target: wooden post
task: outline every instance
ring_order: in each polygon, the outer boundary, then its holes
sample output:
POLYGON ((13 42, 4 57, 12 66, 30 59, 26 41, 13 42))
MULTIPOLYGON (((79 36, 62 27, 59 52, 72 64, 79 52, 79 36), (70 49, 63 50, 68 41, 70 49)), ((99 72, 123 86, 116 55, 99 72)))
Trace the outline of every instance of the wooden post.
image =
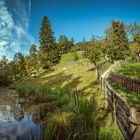
POLYGON ((131 128, 131 133, 133 137, 132 140, 140 140, 140 124, 137 123, 140 121, 140 117, 136 109, 132 107, 130 110, 130 118, 131 122, 131 126, 130 130, 131 128))
POLYGON ((132 140, 140 140, 140 124, 139 127, 138 125, 136 129, 132 140))
POLYGON ((116 95, 113 91, 113 119, 115 126, 116 124, 116 95))

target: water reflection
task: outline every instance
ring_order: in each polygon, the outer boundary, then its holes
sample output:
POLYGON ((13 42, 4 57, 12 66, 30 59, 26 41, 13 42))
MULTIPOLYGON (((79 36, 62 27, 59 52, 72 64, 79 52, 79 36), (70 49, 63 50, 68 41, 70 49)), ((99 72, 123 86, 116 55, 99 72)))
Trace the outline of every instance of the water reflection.
POLYGON ((32 115, 25 111, 26 109, 21 107, 17 96, 15 92, 11 90, 5 89, 0 88, 0 140, 32 140, 33 138, 38 140, 40 136, 41 130, 41 125, 39 122, 38 124, 34 122, 33 123, 32 115))

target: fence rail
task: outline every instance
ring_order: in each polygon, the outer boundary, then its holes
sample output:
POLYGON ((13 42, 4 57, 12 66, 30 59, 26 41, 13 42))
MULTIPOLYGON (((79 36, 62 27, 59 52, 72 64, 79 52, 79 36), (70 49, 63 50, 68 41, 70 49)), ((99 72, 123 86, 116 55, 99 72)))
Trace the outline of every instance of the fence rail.
POLYGON ((115 123, 117 123, 125 139, 126 140, 140 140, 140 119, 138 115, 140 113, 134 108, 129 106, 123 99, 123 98, 116 93, 105 79, 98 73, 98 79, 100 83, 101 87, 101 88, 104 94, 104 96, 107 102, 106 103, 108 107, 112 113, 113 115, 113 119, 115 123))
MULTIPOLYGON (((140 140, 140 110, 135 109, 134 107, 130 107, 119 94, 115 92, 108 82, 100 73, 100 71, 98 73, 98 80, 101 86, 101 89, 104 94, 104 96, 106 100, 106 104, 110 111, 112 112, 114 123, 118 125, 125 139, 126 140, 140 140)), ((132 84, 135 80, 134 81, 130 83, 130 78, 129 80, 127 79, 124 80, 124 76, 122 79, 117 77, 119 76, 117 75, 112 72, 111 71, 110 75, 115 82, 117 81, 119 85, 120 83, 121 85, 125 84, 129 88, 136 92, 138 91, 139 93, 140 87, 139 89, 140 84, 138 82, 138 86, 135 82, 135 84, 132 84)), ((111 66, 111 70, 118 66, 119 65, 123 64, 127 64, 129 62, 123 61, 119 61, 121 62, 117 62, 111 66)), ((100 69, 100 67, 98 68, 100 69)))
POLYGON ((140 80, 136 79, 134 79, 124 76, 118 74, 114 72, 110 71, 110 72, 109 76, 111 80, 117 84, 122 87, 125 87, 131 91, 136 93, 140 94, 140 80))

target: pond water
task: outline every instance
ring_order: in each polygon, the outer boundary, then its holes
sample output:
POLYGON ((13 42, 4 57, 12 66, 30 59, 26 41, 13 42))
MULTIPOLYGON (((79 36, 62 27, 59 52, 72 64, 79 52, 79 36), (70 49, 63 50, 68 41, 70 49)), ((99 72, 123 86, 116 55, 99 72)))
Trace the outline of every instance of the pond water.
POLYGON ((25 108, 21 105, 20 100, 16 94, 15 91, 4 88, 0 88, 0 140, 32 140, 33 138, 37 140, 38 140, 41 134, 41 131, 42 127, 41 123, 34 122, 33 119, 32 114, 27 112, 25 108))

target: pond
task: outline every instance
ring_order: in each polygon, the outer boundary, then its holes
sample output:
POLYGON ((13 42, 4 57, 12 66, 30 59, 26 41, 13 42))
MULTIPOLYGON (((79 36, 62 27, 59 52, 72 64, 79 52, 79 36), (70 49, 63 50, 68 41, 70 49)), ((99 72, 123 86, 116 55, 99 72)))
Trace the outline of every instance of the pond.
POLYGON ((23 107, 23 100, 21 103, 21 99, 18 98, 15 91, 8 89, 4 88, 0 88, 0 140, 32 140, 33 138, 37 140, 40 138, 42 127, 42 123, 38 121, 33 121, 33 117, 32 114, 27 111, 26 107, 23 107))

